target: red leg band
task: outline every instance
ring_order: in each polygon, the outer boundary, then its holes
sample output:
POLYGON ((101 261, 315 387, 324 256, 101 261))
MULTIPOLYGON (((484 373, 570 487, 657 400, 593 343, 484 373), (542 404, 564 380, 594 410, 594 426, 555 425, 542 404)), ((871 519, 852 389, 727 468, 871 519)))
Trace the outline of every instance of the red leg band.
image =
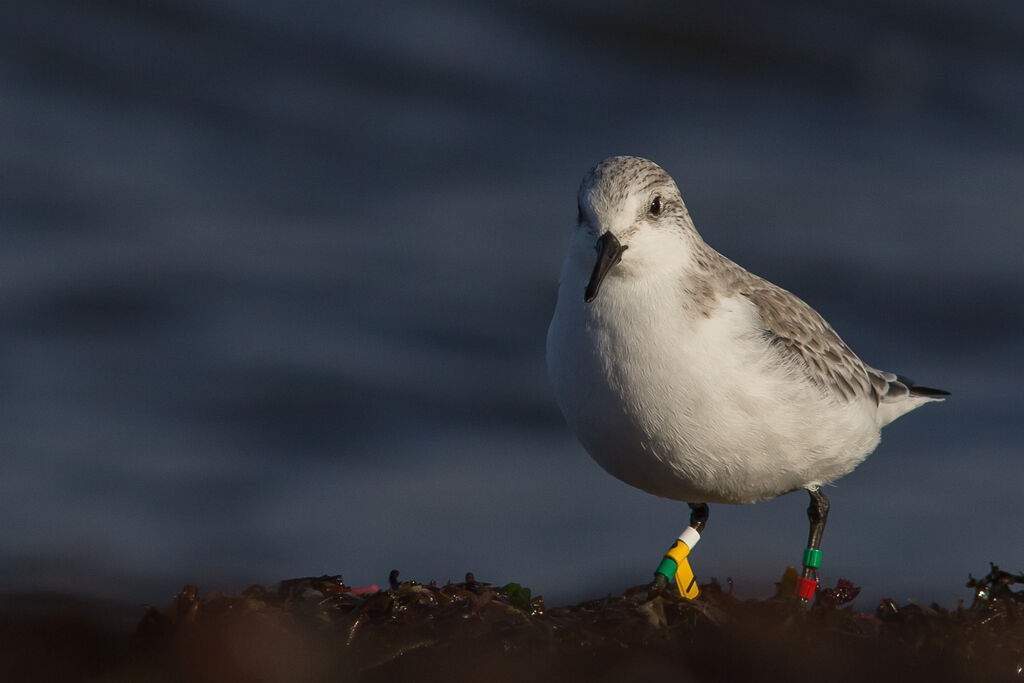
POLYGON ((814 597, 815 591, 817 585, 817 581, 802 578, 798 578, 797 595, 802 598, 809 600, 814 597))

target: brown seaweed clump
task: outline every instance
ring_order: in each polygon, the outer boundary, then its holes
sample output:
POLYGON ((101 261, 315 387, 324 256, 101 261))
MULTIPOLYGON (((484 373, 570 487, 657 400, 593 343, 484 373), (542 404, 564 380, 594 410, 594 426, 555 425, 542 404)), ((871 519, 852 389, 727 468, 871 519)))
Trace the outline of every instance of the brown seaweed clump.
POLYGON ((1024 669, 1024 592, 1012 589, 1024 579, 993 567, 987 576, 969 581, 976 594, 972 605, 951 610, 913 603, 902 606, 884 599, 873 614, 856 613, 848 605, 860 590, 847 580, 822 590, 810 610, 789 597, 785 578, 777 596, 767 600, 739 600, 714 581, 702 587, 702 598, 690 602, 665 592, 649 593, 646 586, 577 605, 550 609, 517 583, 496 587, 467 575, 466 581, 442 586, 398 580, 394 571, 389 589, 358 596, 336 576, 289 580, 269 589, 254 585, 237 596, 211 595, 201 599, 194 587, 187 587, 164 612, 149 608, 137 631, 130 675, 146 674, 146 680, 211 682, 250 681, 318 683, 322 681, 621 681, 665 676, 677 681, 809 680, 850 681, 906 679, 972 681, 1013 679, 1024 669))
POLYGON ((590 682, 647 680, 704 681, 992 681, 1020 680, 1024 667, 1024 590, 1016 590, 1024 579, 992 566, 988 576, 968 581, 976 593, 972 604, 949 611, 938 606, 882 600, 873 613, 855 613, 850 604, 860 590, 845 579, 820 591, 810 609, 789 596, 794 573, 783 578, 777 595, 767 600, 739 600, 715 581, 703 586, 700 599, 690 601, 643 586, 573 606, 548 608, 526 588, 514 583, 497 587, 468 575, 464 582, 442 585, 400 581, 393 571, 387 590, 352 590, 337 576, 293 579, 269 588, 253 586, 236 595, 210 594, 202 598, 195 587, 187 586, 165 610, 148 607, 133 637, 100 666, 93 660, 88 676, 59 678, 63 680, 171 683, 293 683, 434 681, 457 682, 585 681, 590 682))

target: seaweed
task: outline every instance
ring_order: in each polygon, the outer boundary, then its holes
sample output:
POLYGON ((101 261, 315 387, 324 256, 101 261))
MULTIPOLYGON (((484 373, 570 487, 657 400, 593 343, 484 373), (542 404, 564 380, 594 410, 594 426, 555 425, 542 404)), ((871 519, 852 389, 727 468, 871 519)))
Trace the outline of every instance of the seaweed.
MULTIPOLYGON (((645 585, 573 605, 549 608, 532 590, 517 582, 496 585, 467 574, 463 582, 441 584, 403 580, 393 571, 385 588, 348 586, 339 574, 289 579, 270 586, 253 585, 236 594, 202 593, 188 585, 162 609, 147 606, 131 637, 88 625, 88 605, 77 602, 75 621, 59 613, 59 600, 49 599, 57 617, 5 615, 9 643, 19 644, 0 663, 2 680, 185 683, 293 683, 425 681, 586 681, 595 683, 664 677, 684 681, 805 681, 814 678, 832 681, 1018 681, 1024 669, 1024 575, 1010 574, 993 565, 985 577, 968 577, 974 600, 951 609, 913 601, 881 600, 872 612, 858 612, 852 603, 861 589, 845 578, 820 589, 810 607, 792 596, 792 575, 788 570, 772 597, 758 601, 735 596, 731 580, 703 584, 699 599, 689 600, 645 585)), ((96 625, 106 606, 95 605, 96 625)))
POLYGON ((358 594, 335 575, 288 580, 270 588, 251 587, 235 597, 215 594, 200 599, 194 587, 186 587, 163 612, 149 607, 136 632, 136 648, 162 664, 173 680, 266 681, 483 681, 562 680, 613 681, 656 676, 695 681, 804 680, 813 675, 833 681, 896 680, 910 675, 935 680, 1007 680, 1024 671, 1024 622, 1019 618, 1024 591, 1014 590, 1024 579, 993 567, 986 577, 968 580, 976 595, 970 607, 947 608, 883 599, 872 614, 856 612, 851 603, 861 590, 845 578, 820 590, 810 608, 788 595, 785 576, 776 595, 766 600, 741 600, 714 580, 702 586, 701 598, 692 601, 644 586, 570 606, 546 609, 542 599, 517 582, 495 587, 468 574, 462 583, 399 581, 395 571, 386 590, 358 594))

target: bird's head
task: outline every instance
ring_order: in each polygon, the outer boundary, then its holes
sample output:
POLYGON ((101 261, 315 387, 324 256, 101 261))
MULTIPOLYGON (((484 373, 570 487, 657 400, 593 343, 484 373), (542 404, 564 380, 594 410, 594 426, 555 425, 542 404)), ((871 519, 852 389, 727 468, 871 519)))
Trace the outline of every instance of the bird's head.
POLYGON ((572 248, 582 258, 590 258, 593 269, 584 293, 584 299, 588 304, 596 299, 606 278, 641 273, 652 274, 661 269, 679 266, 700 241, 678 189, 671 176, 655 163, 641 157, 617 156, 606 159, 590 170, 582 180, 578 195, 578 224, 572 248))

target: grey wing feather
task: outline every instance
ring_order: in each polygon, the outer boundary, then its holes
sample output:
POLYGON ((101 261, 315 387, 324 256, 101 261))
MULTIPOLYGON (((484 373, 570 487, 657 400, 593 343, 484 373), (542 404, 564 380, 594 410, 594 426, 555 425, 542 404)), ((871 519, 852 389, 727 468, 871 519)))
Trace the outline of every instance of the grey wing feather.
POLYGON ((878 377, 881 381, 872 379, 878 402, 893 402, 902 400, 908 398, 911 392, 909 384, 904 382, 903 378, 899 378, 891 373, 881 371, 868 367, 868 372, 874 377, 878 377))
POLYGON ((754 304, 765 328, 764 332, 769 341, 797 366, 802 368, 811 382, 830 395, 846 400, 853 400, 858 397, 870 397, 876 404, 902 401, 911 396, 939 397, 949 394, 944 391, 915 386, 912 380, 867 366, 845 343, 824 319, 813 308, 791 293, 749 272, 719 254, 721 272, 729 273, 729 289, 746 297, 754 304))
POLYGON ((881 377, 874 375, 816 311, 804 302, 787 291, 748 273, 747 282, 741 284, 738 291, 755 305, 765 327, 765 333, 771 343, 776 346, 806 370, 807 376, 813 383, 830 394, 850 401, 860 396, 881 395, 881 377))

